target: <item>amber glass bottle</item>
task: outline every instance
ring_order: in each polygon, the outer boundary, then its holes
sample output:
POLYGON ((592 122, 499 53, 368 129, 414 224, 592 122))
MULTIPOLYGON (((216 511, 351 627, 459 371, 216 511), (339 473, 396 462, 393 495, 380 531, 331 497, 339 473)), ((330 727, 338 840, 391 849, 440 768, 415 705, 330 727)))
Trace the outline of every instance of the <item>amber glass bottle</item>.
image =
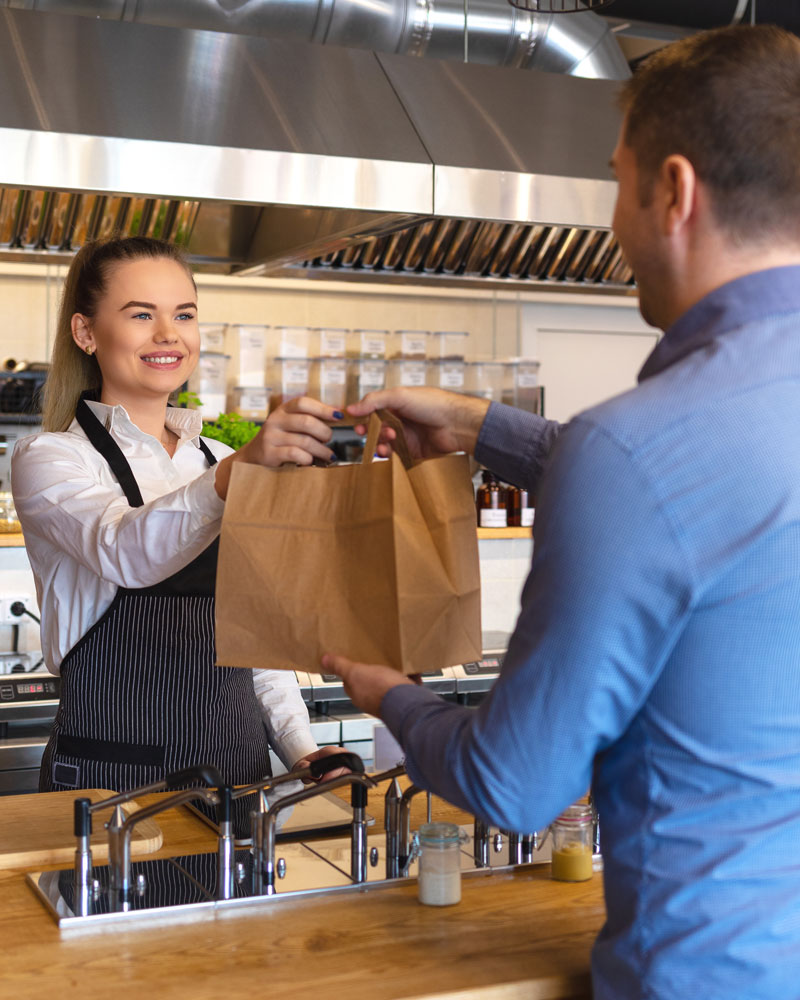
POLYGON ((534 499, 525 488, 510 487, 508 491, 507 507, 508 511, 508 526, 530 527, 533 523, 534 517, 534 499))
POLYGON ((507 527, 507 503, 505 490, 490 471, 486 470, 482 474, 483 484, 478 488, 476 500, 478 525, 482 527, 507 527))

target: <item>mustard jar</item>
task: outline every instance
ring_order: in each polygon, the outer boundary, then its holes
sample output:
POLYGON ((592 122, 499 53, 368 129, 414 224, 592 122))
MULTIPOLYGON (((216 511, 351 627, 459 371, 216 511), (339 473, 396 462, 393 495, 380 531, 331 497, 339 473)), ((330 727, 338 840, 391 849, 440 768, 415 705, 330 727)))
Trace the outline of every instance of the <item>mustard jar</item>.
POLYGON ((419 855, 418 898, 422 904, 435 906, 445 906, 457 904, 461 898, 461 845, 463 838, 458 826, 452 823, 434 822, 420 826, 417 837, 419 855))
POLYGON ((551 870, 552 878, 560 881, 575 882, 589 880, 593 874, 593 848, 594 818, 591 804, 577 804, 569 807, 552 823, 550 829, 552 840, 551 870))

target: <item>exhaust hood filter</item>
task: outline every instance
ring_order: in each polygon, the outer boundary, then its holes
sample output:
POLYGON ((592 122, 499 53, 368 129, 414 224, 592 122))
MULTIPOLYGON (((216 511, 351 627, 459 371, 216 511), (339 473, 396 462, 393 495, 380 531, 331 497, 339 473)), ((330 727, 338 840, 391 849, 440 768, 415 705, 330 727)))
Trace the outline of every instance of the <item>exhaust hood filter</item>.
POLYGON ((305 261, 302 266, 307 273, 343 277, 374 275, 381 278, 430 276, 464 281, 493 279, 506 283, 515 282, 552 284, 625 290, 634 286, 633 274, 613 233, 607 230, 543 225, 525 225, 487 221, 444 219, 430 219, 389 235, 370 239, 355 246, 305 261))

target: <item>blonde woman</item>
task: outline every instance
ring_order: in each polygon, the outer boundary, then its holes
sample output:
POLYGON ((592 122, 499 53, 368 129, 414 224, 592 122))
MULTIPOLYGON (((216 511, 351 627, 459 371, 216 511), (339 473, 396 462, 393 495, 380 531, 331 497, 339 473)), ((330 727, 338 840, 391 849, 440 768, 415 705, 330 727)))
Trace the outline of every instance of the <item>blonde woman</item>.
POLYGON ((200 354, 196 288, 189 268, 176 247, 137 236, 87 245, 76 255, 67 277, 45 398, 43 433, 20 441, 13 455, 12 486, 35 579, 41 612, 43 654, 49 670, 62 676, 62 697, 40 774, 40 790, 100 787, 123 790, 159 779, 169 772, 200 763, 216 765, 228 782, 249 783, 269 773, 270 743, 288 768, 327 753, 316 748, 294 674, 214 666, 214 597, 218 536, 232 465, 239 460, 269 466, 331 459, 329 422, 341 416, 318 401, 302 398, 288 401, 272 414, 252 441, 237 452, 200 436, 201 421, 197 411, 168 407, 168 398, 192 373, 200 354))

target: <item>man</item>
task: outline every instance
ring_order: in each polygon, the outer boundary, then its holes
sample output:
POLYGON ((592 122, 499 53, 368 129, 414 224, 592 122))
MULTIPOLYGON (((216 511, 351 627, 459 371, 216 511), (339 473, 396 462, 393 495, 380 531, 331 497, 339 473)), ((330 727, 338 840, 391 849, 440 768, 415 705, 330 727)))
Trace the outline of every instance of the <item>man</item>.
MULTIPOLYGON (((623 88, 625 118, 612 162, 620 184, 613 226, 636 274, 644 318, 666 332, 640 372, 638 387, 576 417, 559 433, 538 491, 535 555, 501 678, 477 712, 447 703, 389 670, 326 656, 324 669, 340 673, 354 702, 383 717, 406 751, 408 772, 415 781, 491 822, 518 831, 541 829, 592 783, 603 825, 607 921, 592 952, 595 1000, 643 997, 772 1000, 800 995, 800 39, 772 27, 735 27, 693 36, 655 54, 623 88)), ((375 393, 350 411, 358 416, 388 405, 404 419, 420 454, 463 447, 512 482, 535 480, 556 431, 551 425, 500 406, 422 392, 375 393)))

